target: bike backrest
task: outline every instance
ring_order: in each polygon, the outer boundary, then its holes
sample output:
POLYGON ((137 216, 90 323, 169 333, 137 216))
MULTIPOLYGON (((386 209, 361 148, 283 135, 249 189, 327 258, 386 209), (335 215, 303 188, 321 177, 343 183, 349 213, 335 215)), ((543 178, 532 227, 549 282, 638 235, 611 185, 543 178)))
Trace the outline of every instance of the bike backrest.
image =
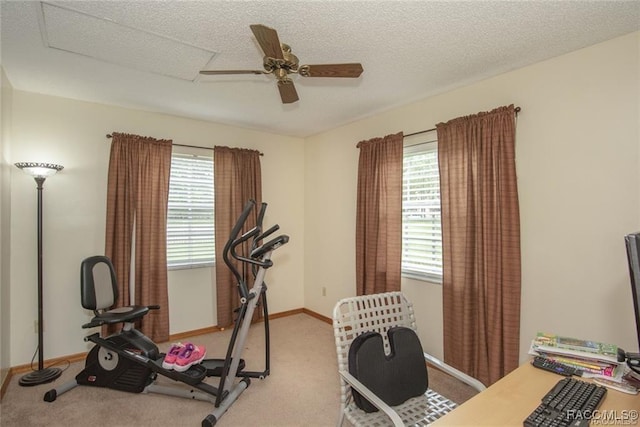
POLYGON ((110 259, 105 256, 92 256, 82 261, 81 266, 81 301, 83 308, 91 310, 105 310, 113 306, 117 300, 118 296, 118 290, 114 267, 110 259))

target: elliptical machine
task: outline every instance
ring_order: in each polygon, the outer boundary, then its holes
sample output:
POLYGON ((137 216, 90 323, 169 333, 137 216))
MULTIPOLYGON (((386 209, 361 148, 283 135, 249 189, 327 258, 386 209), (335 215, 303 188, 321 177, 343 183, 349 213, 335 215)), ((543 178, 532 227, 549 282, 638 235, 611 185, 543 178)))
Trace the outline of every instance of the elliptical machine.
POLYGON ((245 206, 232 231, 223 251, 223 259, 236 278, 240 301, 230 341, 224 359, 207 359, 183 372, 165 369, 161 366, 165 356, 151 340, 135 328, 134 322, 159 306, 132 306, 108 310, 117 301, 118 293, 113 265, 107 257, 97 256, 86 258, 81 264, 81 298, 83 307, 94 311, 95 317, 82 328, 92 328, 107 324, 124 323, 120 332, 103 339, 98 332, 85 337, 85 341, 92 341, 95 345, 87 355, 84 369, 74 379, 45 393, 44 400, 49 402, 80 385, 106 387, 136 393, 157 393, 214 403, 214 410, 202 420, 202 427, 212 427, 250 384, 250 378, 264 378, 270 374, 269 357, 269 329, 265 279, 266 270, 272 266, 271 256, 274 250, 287 243, 290 237, 281 235, 266 242, 260 243, 280 228, 277 224, 262 233, 262 223, 267 205, 262 203, 256 226, 246 233, 239 235, 252 210, 257 206, 251 199, 245 206), (265 331, 265 369, 261 371, 245 371, 245 362, 241 356, 255 310, 258 305, 262 305, 265 331), (255 278, 252 288, 248 288, 246 279, 233 265, 231 258, 250 265, 255 278), (154 383, 159 374, 189 386, 165 386, 154 383), (253 238, 248 253, 238 253, 238 248, 253 238), (219 377, 217 387, 205 381, 207 377, 219 377))

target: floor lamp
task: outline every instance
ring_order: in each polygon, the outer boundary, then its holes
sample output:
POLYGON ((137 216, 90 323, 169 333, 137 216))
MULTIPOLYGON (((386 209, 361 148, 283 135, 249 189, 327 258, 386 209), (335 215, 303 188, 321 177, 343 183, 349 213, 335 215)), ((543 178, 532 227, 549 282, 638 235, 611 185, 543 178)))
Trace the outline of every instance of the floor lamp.
POLYGON ((37 184, 37 238, 38 262, 37 266, 38 284, 38 370, 35 370, 21 377, 18 383, 22 386, 32 386, 53 381, 61 375, 62 371, 58 368, 44 368, 43 347, 43 266, 42 209, 42 194, 44 181, 48 177, 63 169, 63 166, 46 163, 42 163, 22 162, 14 165, 34 178, 37 184))

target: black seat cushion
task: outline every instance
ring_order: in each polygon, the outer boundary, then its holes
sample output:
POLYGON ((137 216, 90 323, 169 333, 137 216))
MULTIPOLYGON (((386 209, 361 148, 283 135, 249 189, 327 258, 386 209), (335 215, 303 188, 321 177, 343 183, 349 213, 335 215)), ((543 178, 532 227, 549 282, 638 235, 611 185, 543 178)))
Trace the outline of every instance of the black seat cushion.
POLYGON ((126 306, 124 307, 120 307, 97 314, 90 322, 82 326, 82 328, 90 328, 103 325, 104 324, 111 324, 136 321, 146 315, 149 311, 149 306, 126 306))
MULTIPOLYGON (((428 378, 424 356, 421 344, 414 330, 404 327, 394 327, 389 329, 387 333, 391 349, 390 355, 385 355, 382 336, 376 332, 366 332, 355 338, 351 345, 349 352, 349 372, 363 384, 386 403, 391 406, 399 405, 410 398, 422 395, 428 390, 428 378)), ((357 392, 353 390, 354 401, 358 407, 366 412, 375 412, 379 410, 357 392)))

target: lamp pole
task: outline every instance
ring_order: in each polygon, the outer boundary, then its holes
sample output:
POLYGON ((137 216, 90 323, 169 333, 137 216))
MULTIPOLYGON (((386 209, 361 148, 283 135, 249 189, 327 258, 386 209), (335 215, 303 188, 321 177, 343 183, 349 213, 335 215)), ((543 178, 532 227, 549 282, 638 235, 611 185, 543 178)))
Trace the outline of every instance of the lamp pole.
POLYGON ((37 184, 37 252, 38 254, 37 265, 38 317, 38 350, 38 371, 42 371, 44 368, 43 348, 43 226, 42 222, 43 186, 45 179, 44 177, 36 177, 35 180, 37 184))
POLYGON ((42 219, 43 215, 42 203, 43 197, 43 185, 46 178, 63 169, 63 166, 46 163, 28 163, 15 163, 16 166, 33 177, 37 185, 37 285, 38 307, 38 369, 26 374, 20 378, 19 383, 22 386, 32 386, 50 382, 58 378, 62 373, 61 369, 53 367, 44 368, 43 333, 43 223, 42 219))

